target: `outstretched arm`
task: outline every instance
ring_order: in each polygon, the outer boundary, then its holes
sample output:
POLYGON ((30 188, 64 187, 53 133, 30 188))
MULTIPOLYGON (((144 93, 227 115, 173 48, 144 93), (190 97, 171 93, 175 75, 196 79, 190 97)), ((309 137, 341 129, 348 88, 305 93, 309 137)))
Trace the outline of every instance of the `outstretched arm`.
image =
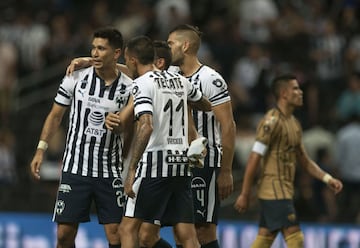
MULTIPOLYGON (((72 59, 66 70, 66 75, 71 75, 74 71, 91 66, 93 64, 93 60, 92 57, 80 57, 72 59)), ((129 70, 126 65, 118 63, 117 64, 117 69, 131 78, 132 78, 132 76, 129 70)))

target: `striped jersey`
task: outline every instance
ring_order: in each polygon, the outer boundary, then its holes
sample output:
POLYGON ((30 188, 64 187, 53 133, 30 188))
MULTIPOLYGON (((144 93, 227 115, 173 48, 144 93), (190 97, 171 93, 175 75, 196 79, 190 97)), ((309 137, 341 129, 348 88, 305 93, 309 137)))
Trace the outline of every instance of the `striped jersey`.
POLYGON ((197 101, 201 99, 202 95, 187 79, 176 73, 172 73, 165 71, 150 71, 141 76, 134 81, 133 91, 134 99, 134 113, 136 118, 143 114, 151 114, 153 121, 153 130, 146 148, 137 170, 137 177, 149 177, 153 178, 177 176, 191 176, 188 166, 188 160, 186 153, 188 146, 188 129, 187 100, 193 101, 197 101))
MULTIPOLYGON (((221 157, 222 153, 221 136, 220 123, 215 118, 213 111, 207 112, 193 110, 193 117, 196 128, 199 134, 200 135, 208 139, 207 155, 204 162, 204 167, 221 167, 221 157)), ((231 101, 226 82, 220 74, 213 69, 203 64, 195 73, 187 78, 196 88, 200 90, 205 97, 211 102, 212 106, 215 106, 226 102, 231 101)), ((181 69, 172 65, 169 70, 174 71, 178 71, 181 69)))
POLYGON ((120 176, 122 163, 121 158, 121 154, 123 143, 121 136, 115 134, 105 128, 105 118, 108 113, 120 111, 127 103, 131 94, 132 84, 132 80, 121 72, 117 78, 111 85, 106 86, 104 80, 97 75, 93 67, 88 68, 76 71, 70 76, 65 76, 59 87, 55 100, 56 103, 65 106, 70 106, 69 119, 69 124, 65 150, 63 158, 63 172, 67 172, 87 177, 98 177, 107 178, 120 176))
POLYGON ((287 117, 281 113, 277 107, 268 111, 263 119, 259 123, 257 130, 256 140, 264 144, 268 147, 266 153, 263 157, 261 163, 261 174, 259 178, 258 197, 261 199, 273 200, 278 199, 292 199, 294 194, 294 186, 293 186, 296 168, 296 152, 301 145, 302 130, 300 124, 294 116, 287 117))

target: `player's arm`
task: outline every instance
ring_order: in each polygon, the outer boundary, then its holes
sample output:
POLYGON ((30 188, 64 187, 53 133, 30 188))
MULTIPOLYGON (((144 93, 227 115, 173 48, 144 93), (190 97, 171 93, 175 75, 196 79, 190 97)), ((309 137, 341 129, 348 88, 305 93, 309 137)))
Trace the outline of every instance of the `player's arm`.
POLYGON ((237 211, 241 212, 245 212, 247 210, 249 201, 249 197, 251 193, 251 190, 255 176, 256 176, 262 155, 256 149, 257 144, 261 144, 262 143, 255 142, 254 147, 253 145, 253 150, 250 154, 248 159, 244 175, 241 192, 236 201, 234 205, 234 207, 237 211))
POLYGON ((40 137, 40 141, 39 141, 37 149, 31 163, 31 172, 35 179, 40 179, 40 169, 43 159, 44 154, 48 146, 48 142, 58 129, 61 123, 64 114, 67 108, 63 106, 56 103, 54 103, 51 110, 46 119, 44 123, 40 137))
POLYGON ((129 127, 133 126, 134 114, 134 105, 133 96, 130 96, 129 100, 127 104, 121 111, 114 113, 108 113, 105 120, 105 126, 111 131, 119 135, 120 134, 125 131, 127 132, 129 127))
POLYGON ((188 101, 189 106, 194 109, 201 111, 205 111, 206 112, 211 111, 211 104, 207 98, 203 96, 201 96, 203 97, 199 99, 201 100, 195 101, 188 101))
POLYGON ((303 145, 304 144, 300 144, 297 150, 297 158, 301 166, 312 176, 317 179, 322 181, 335 192, 335 194, 339 193, 342 189, 343 185, 342 184, 338 179, 334 178, 329 174, 322 170, 314 161, 309 158, 303 145))
MULTIPOLYGON (((91 66, 93 63, 93 58, 91 57, 79 57, 71 60, 70 64, 68 66, 66 71, 66 75, 71 75, 74 71, 91 66)), ((117 69, 131 78, 132 76, 129 70, 126 65, 118 63, 117 64, 117 69)))
POLYGON ((129 169, 127 177, 125 183, 125 191, 128 196, 132 198, 135 197, 135 193, 133 192, 132 187, 135 178, 135 174, 138 163, 142 156, 149 141, 151 135, 153 131, 153 127, 152 114, 145 113, 140 116, 137 121, 136 125, 136 129, 135 136, 133 141, 131 157, 129 165, 129 169))
POLYGON ((232 164, 233 160, 235 141, 236 132, 235 123, 233 119, 232 107, 230 101, 212 107, 216 119, 220 124, 221 134, 221 138, 223 153, 221 161, 221 167, 219 176, 217 181, 219 188, 219 194, 221 199, 224 199, 230 195, 233 190, 232 164))

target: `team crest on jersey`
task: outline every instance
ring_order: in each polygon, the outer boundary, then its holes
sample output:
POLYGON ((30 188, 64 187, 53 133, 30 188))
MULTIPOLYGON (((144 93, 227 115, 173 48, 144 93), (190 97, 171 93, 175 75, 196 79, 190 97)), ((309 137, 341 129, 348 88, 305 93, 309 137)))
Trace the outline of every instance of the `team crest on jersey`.
POLYGON ((56 213, 57 215, 61 215, 65 208, 65 202, 62 200, 58 200, 56 203, 56 213))
POLYGON ((115 100, 118 106, 118 108, 121 108, 122 105, 125 104, 125 98, 121 96, 117 96, 115 100))
POLYGON ((206 188, 206 184, 205 180, 199 177, 194 177, 191 182, 191 188, 194 189, 204 189, 206 188))

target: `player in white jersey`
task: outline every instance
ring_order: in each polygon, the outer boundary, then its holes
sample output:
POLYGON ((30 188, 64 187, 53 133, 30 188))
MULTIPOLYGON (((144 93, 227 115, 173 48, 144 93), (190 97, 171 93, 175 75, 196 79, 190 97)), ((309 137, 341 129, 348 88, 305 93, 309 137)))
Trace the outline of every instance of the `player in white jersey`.
POLYGON ((190 174, 186 151, 188 147, 187 132, 188 121, 187 116, 187 100, 195 101, 201 108, 206 102, 201 93, 197 90, 184 78, 177 74, 155 70, 152 63, 154 58, 154 50, 151 40, 146 37, 142 36, 134 38, 129 41, 125 50, 125 58, 127 66, 136 78, 133 89, 136 123, 136 133, 134 140, 128 174, 125 185, 125 190, 128 196, 123 219, 119 229, 121 238, 122 247, 136 247, 138 240, 138 231, 143 220, 156 219, 160 222, 166 217, 167 224, 173 224, 183 243, 184 247, 199 247, 193 222, 192 200, 190 184, 190 174))
POLYGON ((203 169, 194 168, 192 183, 194 202, 195 224, 199 241, 202 248, 218 248, 216 227, 218 219, 218 213, 220 205, 220 200, 224 199, 230 195, 233 190, 232 163, 234 151, 235 135, 235 124, 233 117, 231 102, 226 83, 219 73, 207 66, 202 64, 197 57, 197 53, 201 43, 201 34, 197 28, 189 25, 179 25, 170 32, 167 40, 172 52, 172 64, 179 67, 182 74, 197 88, 208 98, 212 105, 212 112, 193 111, 193 117, 198 133, 208 139, 207 155, 205 159, 205 164, 203 169))
POLYGON ((79 223, 90 221, 90 208, 92 201, 95 201, 99 223, 104 225, 105 232, 111 248, 120 247, 120 239, 117 232, 118 226, 122 218, 124 199, 123 185, 121 177, 122 156, 121 152, 123 145, 122 137, 110 132, 105 126, 105 118, 108 113, 119 111, 127 104, 131 96, 132 82, 130 78, 117 70, 116 64, 121 54, 123 43, 122 35, 118 30, 111 28, 104 28, 94 32, 91 54, 94 61, 93 66, 75 72, 70 76, 65 76, 59 88, 52 108, 46 119, 40 136, 40 140, 35 154, 31 164, 31 171, 35 178, 40 179, 39 173, 48 142, 59 126, 66 110, 70 106, 69 127, 63 161, 61 179, 54 211, 54 219, 57 223, 57 247, 75 247, 75 239, 79 223))

